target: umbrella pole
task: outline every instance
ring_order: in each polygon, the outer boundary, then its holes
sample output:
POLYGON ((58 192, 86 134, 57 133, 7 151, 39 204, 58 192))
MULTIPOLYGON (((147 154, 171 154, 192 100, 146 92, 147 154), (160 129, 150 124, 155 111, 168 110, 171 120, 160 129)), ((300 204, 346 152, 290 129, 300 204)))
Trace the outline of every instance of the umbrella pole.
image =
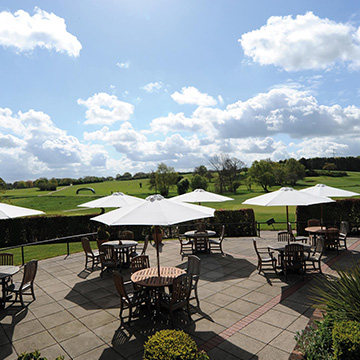
POLYGON ((286 221, 287 221, 286 225, 288 230, 289 230, 289 226, 288 225, 289 221, 289 217, 288 206, 286 206, 286 221))
POLYGON ((158 276, 159 278, 160 276, 160 265, 159 252, 159 248, 158 233, 159 227, 157 226, 155 226, 155 238, 156 248, 157 260, 158 276))

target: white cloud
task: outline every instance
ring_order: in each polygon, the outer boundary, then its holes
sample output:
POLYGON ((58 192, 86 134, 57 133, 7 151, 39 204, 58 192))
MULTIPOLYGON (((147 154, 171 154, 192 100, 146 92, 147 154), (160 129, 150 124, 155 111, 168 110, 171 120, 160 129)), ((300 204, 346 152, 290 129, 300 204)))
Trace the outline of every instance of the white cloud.
POLYGON ((142 87, 142 89, 148 92, 148 93, 152 93, 157 92, 162 88, 163 88, 164 84, 160 81, 156 82, 150 83, 142 87))
POLYGON ((121 62, 123 63, 117 62, 116 65, 120 68, 125 69, 129 69, 130 67, 130 61, 125 61, 127 62, 121 62))
POLYGON ((86 120, 83 124, 94 124, 111 125, 119 121, 126 121, 130 118, 134 111, 134 107, 132 104, 121 101, 114 95, 110 95, 106 93, 97 93, 90 97, 86 100, 78 99, 77 103, 85 106, 89 109, 86 112, 86 120))
POLYGON ((243 48, 245 55, 262 65, 274 65, 282 68, 288 71, 292 71, 312 69, 327 69, 338 63, 347 63, 352 67, 357 69, 360 65, 360 28, 356 28, 350 24, 337 23, 326 18, 321 18, 308 11, 305 15, 298 15, 294 18, 291 16, 273 16, 269 18, 266 24, 259 29, 243 34, 239 41, 243 48))
POLYGON ((68 32, 66 28, 65 20, 53 13, 49 13, 36 7, 33 16, 23 10, 19 10, 13 14, 9 12, 5 11, 0 12, 0 45, 7 47, 14 47, 19 51, 32 51, 37 47, 44 48, 48 50, 54 49, 58 52, 65 52, 71 56, 78 57, 82 46, 76 37, 68 32))
POLYGON ((217 102, 213 97, 207 94, 203 93, 202 93, 197 89, 194 87, 188 86, 190 87, 183 87, 180 93, 178 92, 173 93, 171 96, 173 100, 180 104, 189 104, 201 106, 214 106, 218 103, 217 102))
POLYGON ((19 112, 15 114, 9 109, 0 109, 0 166, 2 170, 2 177, 8 181, 32 179, 45 176, 50 177, 56 176, 77 177, 84 176, 84 173, 92 173, 102 168, 105 169, 108 156, 106 151, 99 145, 84 145, 76 138, 67 134, 67 132, 55 126, 48 114, 30 109, 28 112, 19 112), (12 128, 9 124, 13 124, 12 128))

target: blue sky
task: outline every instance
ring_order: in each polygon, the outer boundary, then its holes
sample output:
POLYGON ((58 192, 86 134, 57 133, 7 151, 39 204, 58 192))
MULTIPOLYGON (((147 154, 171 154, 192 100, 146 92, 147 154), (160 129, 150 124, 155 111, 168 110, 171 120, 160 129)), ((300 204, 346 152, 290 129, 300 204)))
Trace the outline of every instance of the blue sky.
POLYGON ((114 176, 119 173, 155 170, 158 163, 163 162, 179 171, 191 170, 201 164, 210 167, 209 158, 222 153, 239 158, 249 166, 256 159, 279 159, 324 156, 359 156, 360 148, 360 81, 360 12, 356 2, 332 1, 174 1, 139 0, 25 1, 3 0, 0 4, 0 176, 6 181, 34 179, 45 176, 50 177, 114 176))

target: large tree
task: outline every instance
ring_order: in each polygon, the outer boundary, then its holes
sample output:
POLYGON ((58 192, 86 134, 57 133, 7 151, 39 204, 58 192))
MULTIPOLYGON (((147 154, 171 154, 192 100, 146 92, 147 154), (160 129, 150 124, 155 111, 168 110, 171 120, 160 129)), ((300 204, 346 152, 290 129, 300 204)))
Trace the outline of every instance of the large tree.
POLYGON ((275 185, 275 177, 273 163, 270 159, 265 160, 255 161, 254 161, 250 169, 249 168, 248 176, 250 176, 253 181, 257 183, 263 188, 265 192, 269 192, 269 187, 273 185, 275 185))
POLYGON ((164 163, 159 163, 157 169, 155 173, 150 173, 149 182, 149 188, 161 192, 159 193, 165 197, 168 197, 170 187, 176 185, 178 178, 178 174, 173 167, 168 166, 164 163))

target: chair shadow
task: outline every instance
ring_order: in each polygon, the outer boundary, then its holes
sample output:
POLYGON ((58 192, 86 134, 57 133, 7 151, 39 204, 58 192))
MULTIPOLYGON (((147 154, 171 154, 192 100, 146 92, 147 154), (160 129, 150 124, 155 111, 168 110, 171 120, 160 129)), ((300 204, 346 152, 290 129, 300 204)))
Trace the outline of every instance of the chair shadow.
POLYGON ((1 354, 2 358, 6 358, 13 354, 13 350, 12 345, 13 339, 12 341, 15 326, 20 324, 23 319, 27 317, 28 311, 28 307, 14 306, 13 304, 0 311, 0 322, 3 328, 6 333, 6 335, 9 339, 9 343, 4 343, 6 344, 1 345, 1 354))
MULTIPOLYGON (((202 315, 195 320, 189 317, 186 311, 178 310, 174 312, 174 322, 171 321, 167 312, 156 315, 149 316, 147 308, 142 308, 137 313, 135 318, 128 324, 126 319, 123 325, 118 328, 114 333, 111 343, 113 349, 123 356, 142 359, 142 352, 138 349, 142 350, 145 343, 149 337, 153 335, 158 331, 168 329, 182 330, 190 335, 196 342, 200 350, 202 345, 211 339, 218 337, 218 334, 210 330, 204 331, 196 330, 197 322, 203 319, 212 320, 210 316, 194 306, 190 306, 191 314, 194 315, 197 313, 202 315), (136 353, 139 357, 134 357, 136 353)), ((239 358, 258 359, 258 357, 235 345, 231 341, 223 340, 221 348, 214 348, 212 351, 219 354, 219 358, 226 358, 226 355, 239 358)), ((106 359, 106 356, 109 356, 109 348, 103 352, 99 359, 106 359)), ((218 357, 210 357, 215 360, 218 357)))

